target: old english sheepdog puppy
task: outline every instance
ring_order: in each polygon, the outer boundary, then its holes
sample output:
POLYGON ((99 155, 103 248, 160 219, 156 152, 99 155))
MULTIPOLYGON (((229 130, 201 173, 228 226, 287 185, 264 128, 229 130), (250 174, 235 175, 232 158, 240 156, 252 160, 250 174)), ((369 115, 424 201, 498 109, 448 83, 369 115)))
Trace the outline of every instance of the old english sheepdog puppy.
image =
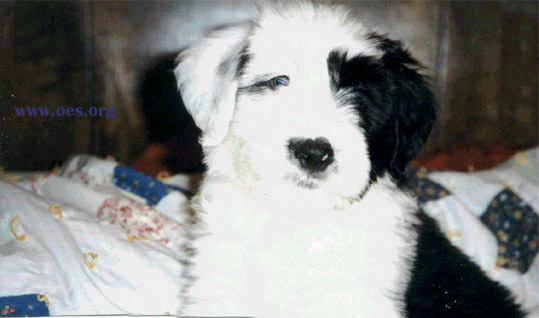
POLYGON ((194 204, 197 220, 192 227, 194 255, 185 278, 193 279, 183 292, 186 298, 185 315, 244 316, 279 318, 351 317, 522 317, 523 313, 506 288, 490 279, 441 233, 435 221, 419 210, 414 199, 399 187, 406 164, 417 154, 428 135, 435 117, 432 96, 423 77, 417 72, 418 64, 399 42, 366 30, 339 8, 307 3, 262 8, 253 21, 219 29, 197 45, 181 54, 176 71, 178 86, 187 108, 203 132, 201 139, 208 171, 194 204))

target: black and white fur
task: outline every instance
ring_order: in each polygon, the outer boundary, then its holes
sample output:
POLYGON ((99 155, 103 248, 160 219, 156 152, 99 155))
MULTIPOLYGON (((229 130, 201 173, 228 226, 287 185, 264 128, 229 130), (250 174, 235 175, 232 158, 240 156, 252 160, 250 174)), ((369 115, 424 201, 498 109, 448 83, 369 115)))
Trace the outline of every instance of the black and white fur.
POLYGON ((180 56, 176 72, 179 87, 187 108, 203 132, 201 139, 208 171, 194 204, 198 219, 193 228, 195 253, 185 277, 193 279, 185 290, 185 315, 246 316, 279 318, 350 317, 523 317, 522 312, 507 289, 490 279, 458 249, 451 245, 431 218, 419 210, 414 199, 399 187, 405 166, 418 152, 428 135, 435 117, 432 96, 416 62, 399 42, 366 30, 342 9, 309 3, 270 6, 261 10, 257 17, 249 22, 220 29, 180 56))

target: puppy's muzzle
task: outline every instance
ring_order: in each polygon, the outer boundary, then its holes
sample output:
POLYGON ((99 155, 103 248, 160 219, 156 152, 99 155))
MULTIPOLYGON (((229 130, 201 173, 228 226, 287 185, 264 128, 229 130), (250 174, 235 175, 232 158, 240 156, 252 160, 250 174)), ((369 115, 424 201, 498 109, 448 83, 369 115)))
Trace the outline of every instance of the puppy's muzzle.
POLYGON ((289 151, 292 158, 296 159, 301 169, 302 169, 310 173, 323 172, 334 160, 334 152, 332 146, 326 138, 322 137, 319 137, 315 139, 311 139, 295 138, 289 141, 288 146, 289 151))

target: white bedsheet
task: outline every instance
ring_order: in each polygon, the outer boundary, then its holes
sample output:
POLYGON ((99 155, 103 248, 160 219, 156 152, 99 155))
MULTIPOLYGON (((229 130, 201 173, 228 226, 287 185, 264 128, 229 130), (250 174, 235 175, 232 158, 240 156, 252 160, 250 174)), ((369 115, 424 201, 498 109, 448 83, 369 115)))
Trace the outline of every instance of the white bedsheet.
MULTIPOLYGON (((5 296, 39 293, 46 296, 50 304, 50 315, 134 314, 176 314, 180 307, 181 266, 178 252, 155 240, 129 240, 126 230, 120 226, 98 219, 90 206, 85 210, 63 203, 61 209, 62 218, 50 211, 50 205, 58 202, 57 198, 42 196, 11 183, 0 180, 0 297, 5 296), (97 255, 93 269, 91 255, 97 255), (17 240, 21 235, 25 235, 25 240, 17 240)), ((78 201, 92 198, 82 196, 78 201)), ((96 206, 100 202, 91 202, 96 206)))

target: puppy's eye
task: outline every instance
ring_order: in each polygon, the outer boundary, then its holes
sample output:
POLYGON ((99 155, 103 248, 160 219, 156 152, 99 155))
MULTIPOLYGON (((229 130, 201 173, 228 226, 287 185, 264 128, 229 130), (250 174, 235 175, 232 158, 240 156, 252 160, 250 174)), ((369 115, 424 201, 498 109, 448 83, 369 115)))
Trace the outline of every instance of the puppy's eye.
POLYGON ((275 90, 280 87, 283 86, 288 86, 290 81, 288 76, 283 75, 272 78, 268 81, 268 85, 271 89, 275 90))

